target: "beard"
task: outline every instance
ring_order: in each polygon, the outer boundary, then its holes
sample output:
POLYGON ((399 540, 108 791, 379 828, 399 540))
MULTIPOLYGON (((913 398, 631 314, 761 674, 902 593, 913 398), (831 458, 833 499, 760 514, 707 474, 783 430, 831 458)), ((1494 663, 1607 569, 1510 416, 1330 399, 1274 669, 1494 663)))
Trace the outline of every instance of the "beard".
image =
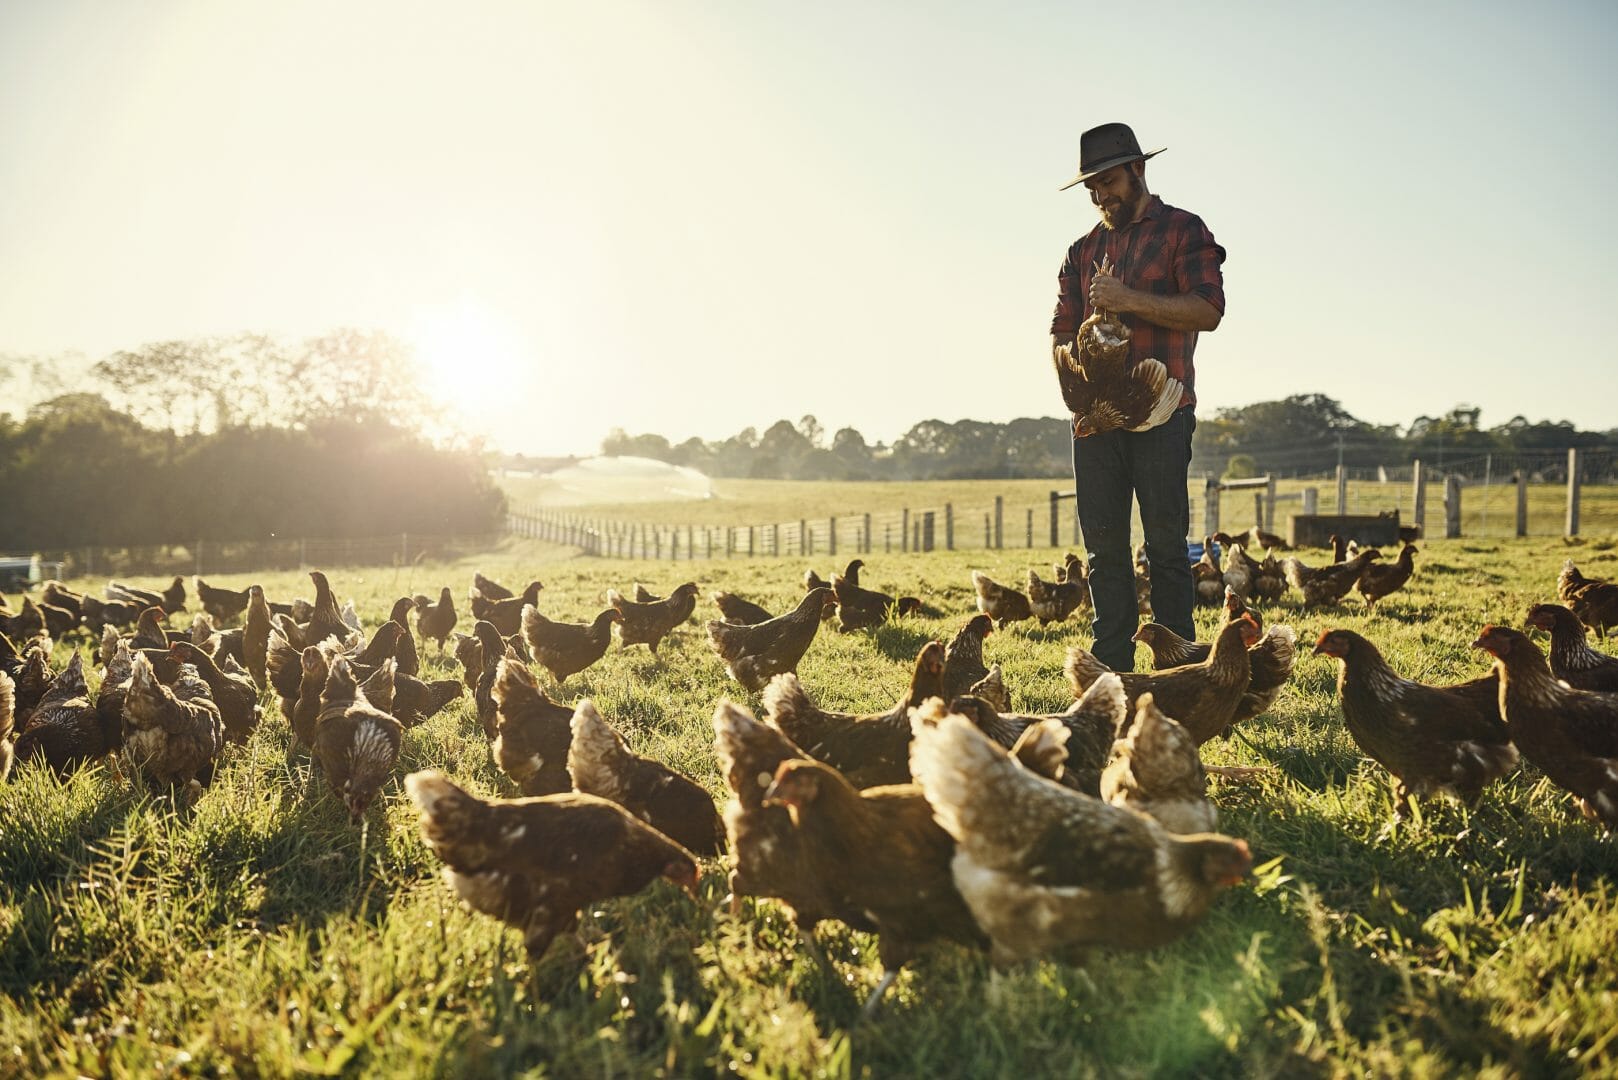
POLYGON ((1098 205, 1097 209, 1101 216, 1103 227, 1112 230, 1119 229, 1132 221, 1144 194, 1144 185, 1141 178, 1132 174, 1129 178, 1130 184, 1128 193, 1120 199, 1098 205))

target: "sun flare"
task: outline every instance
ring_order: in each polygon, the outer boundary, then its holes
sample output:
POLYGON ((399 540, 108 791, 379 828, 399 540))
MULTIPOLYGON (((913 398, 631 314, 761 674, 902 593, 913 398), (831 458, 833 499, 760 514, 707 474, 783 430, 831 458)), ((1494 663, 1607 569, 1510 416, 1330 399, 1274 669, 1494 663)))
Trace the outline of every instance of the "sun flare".
POLYGON ((518 383, 531 361, 507 322, 476 298, 464 297, 451 305, 421 310, 415 318, 409 335, 422 367, 426 392, 438 402, 448 406, 464 420, 476 417, 479 404, 486 406, 500 387, 518 383))

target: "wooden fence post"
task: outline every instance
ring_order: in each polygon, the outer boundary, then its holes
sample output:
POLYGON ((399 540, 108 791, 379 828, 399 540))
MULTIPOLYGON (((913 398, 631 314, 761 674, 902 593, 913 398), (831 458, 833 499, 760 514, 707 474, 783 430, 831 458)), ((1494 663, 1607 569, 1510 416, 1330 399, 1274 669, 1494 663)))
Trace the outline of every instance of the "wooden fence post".
POLYGON ((928 552, 934 551, 935 539, 935 511, 927 511, 923 513, 922 526, 922 550, 928 552))
POLYGON ((993 527, 992 514, 985 510, 984 519, 984 547, 987 549, 993 549, 993 527))
POLYGON ((1425 487, 1422 462, 1419 458, 1412 461, 1413 491, 1413 508, 1412 512, 1413 522, 1421 536, 1425 536, 1425 522, 1426 510, 1425 487))
POLYGON ((1339 464, 1336 468, 1337 500, 1337 515, 1341 518, 1347 514, 1347 473, 1346 466, 1339 464))
POLYGON ((994 510, 994 548, 999 549, 1003 548, 1003 496, 997 495, 995 499, 994 510))
POLYGON ((1209 476, 1206 481, 1204 492, 1204 535, 1212 535, 1220 530, 1220 484, 1216 478, 1209 476))
POLYGON ((1520 537, 1527 537, 1528 515, 1528 502, 1527 477, 1525 472, 1520 469, 1515 472, 1515 481, 1517 498, 1516 507, 1516 519, 1515 536, 1520 537))
POLYGON ((1578 535, 1580 510, 1580 485, 1578 452, 1577 448, 1569 448, 1568 453, 1568 472, 1565 535, 1573 538, 1578 535))
POLYGON ((1034 520, 1034 512, 1032 508, 1026 510, 1026 545, 1029 549, 1033 547, 1034 520))
POLYGON ((1051 490, 1049 494, 1049 518, 1050 546, 1054 548, 1060 546, 1059 527, 1059 493, 1055 490, 1051 490))
POLYGON ((1275 477, 1272 473, 1269 477, 1265 491, 1263 528, 1270 531, 1274 530, 1275 509, 1277 494, 1277 482, 1275 477))
POLYGON ((835 515, 828 517, 828 554, 834 557, 837 553, 837 517, 835 515))
POLYGON ((806 519, 800 519, 798 535, 798 548, 801 555, 807 556, 812 554, 808 533, 807 523, 806 519))
POLYGON ((952 503, 946 501, 945 508, 945 542, 946 550, 954 551, 954 516, 952 503))
POLYGON ((1314 487, 1306 487, 1302 493, 1302 500, 1303 514, 1311 516, 1318 514, 1318 489, 1314 487))
POLYGON ((863 516, 863 553, 869 554, 872 550, 873 539, 871 514, 867 511, 863 516))
POLYGON ((905 508, 902 512, 901 529, 901 552, 909 551, 910 518, 911 516, 909 508, 905 508))
POLYGON ((1458 538, 1461 534, 1461 496, 1462 482, 1458 475, 1451 474, 1445 478, 1445 538, 1458 538))

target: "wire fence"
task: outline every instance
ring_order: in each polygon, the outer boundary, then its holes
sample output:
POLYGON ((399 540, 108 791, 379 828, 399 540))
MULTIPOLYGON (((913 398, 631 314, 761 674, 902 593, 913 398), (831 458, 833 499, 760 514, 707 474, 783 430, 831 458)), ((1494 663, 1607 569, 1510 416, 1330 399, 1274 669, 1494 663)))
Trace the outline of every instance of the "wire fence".
POLYGON ((194 541, 182 544, 117 547, 90 546, 39 552, 43 565, 59 564, 59 577, 98 575, 201 575, 339 567, 405 566, 425 560, 449 560, 489 550, 501 541, 501 534, 425 535, 400 533, 386 536, 331 538, 275 538, 235 541, 194 541))

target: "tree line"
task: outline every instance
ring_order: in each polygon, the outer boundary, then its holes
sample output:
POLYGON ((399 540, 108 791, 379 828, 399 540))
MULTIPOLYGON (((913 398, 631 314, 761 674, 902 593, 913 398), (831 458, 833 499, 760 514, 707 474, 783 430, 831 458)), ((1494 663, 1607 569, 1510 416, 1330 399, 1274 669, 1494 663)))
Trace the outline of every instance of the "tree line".
MULTIPOLYGON (((1062 477, 1071 473, 1071 428, 1065 418, 1021 418, 1005 423, 928 420, 915 424, 891 444, 872 443, 854 427, 839 428, 828 440, 818 418, 808 414, 795 423, 782 418, 762 433, 751 427, 718 442, 692 438, 676 444, 659 434, 631 434, 615 428, 601 444, 602 454, 641 456, 695 468, 711 476, 823 480, 905 480, 1062 477)), ((1340 462, 1353 470, 1402 465, 1418 458, 1441 469, 1445 460, 1579 448, 1618 450, 1618 428, 1602 432, 1579 431, 1569 421, 1529 421, 1520 415, 1494 427, 1482 427, 1479 408, 1462 405, 1439 417, 1420 416, 1408 425, 1377 425, 1356 418, 1329 396, 1311 394, 1217 410, 1211 417, 1200 417, 1193 439, 1192 472, 1234 477, 1263 474, 1306 475, 1330 471, 1340 462)), ((1611 473, 1616 454, 1602 464, 1611 473)))
MULTIPOLYGON (((481 448, 434 441, 428 434, 432 411, 412 373, 408 347, 382 333, 340 331, 296 345, 258 336, 157 343, 109 357, 88 370, 77 388, 46 397, 20 417, 0 413, 0 550, 54 550, 84 546, 127 547, 192 542, 491 532, 500 528, 506 497, 490 478, 481 448)), ((31 376, 36 390, 49 369, 12 360, 0 369, 0 390, 31 376)))

